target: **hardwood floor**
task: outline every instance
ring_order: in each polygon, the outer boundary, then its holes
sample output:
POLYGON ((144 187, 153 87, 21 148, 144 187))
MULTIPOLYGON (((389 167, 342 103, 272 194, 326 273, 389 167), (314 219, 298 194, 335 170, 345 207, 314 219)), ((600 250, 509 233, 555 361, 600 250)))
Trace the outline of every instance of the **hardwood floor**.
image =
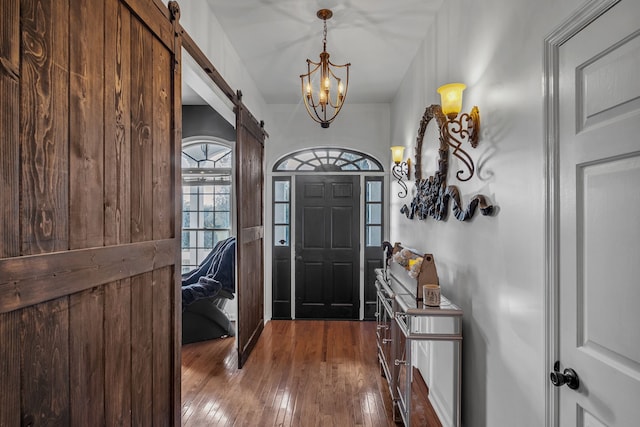
MULTIPOLYGON (((275 321, 267 323, 254 351, 242 369, 237 369, 237 357, 234 338, 230 338, 185 345, 182 351, 182 423, 183 427, 222 426, 395 426, 392 417, 392 405, 386 382, 380 374, 375 345, 375 322, 341 321, 275 321)), ((432 410, 415 402, 416 410, 412 418, 412 426, 440 426, 432 410)))

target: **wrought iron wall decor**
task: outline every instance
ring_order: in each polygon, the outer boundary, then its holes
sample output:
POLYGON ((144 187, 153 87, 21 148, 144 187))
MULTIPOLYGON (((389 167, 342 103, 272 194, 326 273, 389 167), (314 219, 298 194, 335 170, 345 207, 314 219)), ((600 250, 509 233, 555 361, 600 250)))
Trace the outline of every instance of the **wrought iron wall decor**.
MULTIPOLYGON (((415 173, 416 193, 410 205, 403 205, 400 211, 410 219, 425 219, 430 216, 437 220, 443 220, 447 217, 449 202, 453 202, 452 210, 457 220, 464 221, 470 219, 479 206, 482 215, 491 215, 495 209, 488 201, 487 197, 483 195, 475 195, 464 210, 461 200, 459 189, 454 185, 447 185, 447 181, 449 157, 449 147, 453 147, 453 154, 462 161, 469 170, 469 177, 461 177, 465 171, 459 170, 456 175, 460 181, 467 181, 474 175, 474 168, 472 160, 468 153, 462 148, 462 142, 469 140, 470 133, 457 132, 460 138, 452 138, 451 133, 448 126, 456 126, 455 122, 451 123, 444 114, 440 105, 434 104, 426 108, 419 125, 415 151, 415 173), (435 118, 439 129, 438 171, 433 175, 423 180, 422 173, 422 150, 424 137, 428 124, 435 118)), ((477 145, 477 139, 473 146, 477 145)))

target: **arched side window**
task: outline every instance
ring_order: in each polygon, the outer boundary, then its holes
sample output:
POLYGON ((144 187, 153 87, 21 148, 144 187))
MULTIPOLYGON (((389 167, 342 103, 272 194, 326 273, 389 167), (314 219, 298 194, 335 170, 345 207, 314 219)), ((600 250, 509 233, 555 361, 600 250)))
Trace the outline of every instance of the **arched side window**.
POLYGON ((289 171, 304 172, 344 172, 383 171, 382 165, 374 158, 363 153, 351 150, 338 148, 310 148, 289 154, 277 161, 273 168, 273 172, 285 172, 289 171))
POLYGON ((204 259, 217 242, 230 236, 232 232, 232 190, 232 149, 230 144, 205 138, 188 138, 183 142, 182 159, 183 210, 182 233, 182 272, 187 272, 198 266, 204 259))

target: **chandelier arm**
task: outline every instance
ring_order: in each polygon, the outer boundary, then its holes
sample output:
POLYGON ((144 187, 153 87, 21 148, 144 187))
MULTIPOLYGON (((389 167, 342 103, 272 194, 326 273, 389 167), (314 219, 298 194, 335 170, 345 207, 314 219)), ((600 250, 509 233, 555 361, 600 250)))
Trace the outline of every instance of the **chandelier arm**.
POLYGON ((331 123, 337 114, 335 114, 327 121, 327 114, 326 107, 320 104, 314 105, 310 107, 305 98, 305 105, 307 109, 308 114, 310 115, 313 120, 321 124, 326 123, 331 123), (322 112, 322 115, 318 113, 317 107, 320 107, 320 111, 322 112))
MULTIPOLYGON (((304 76, 300 76, 301 78, 301 87, 303 95, 303 100, 306 105, 309 101, 309 97, 310 98, 307 94, 305 86, 305 81, 304 76)), ((311 99, 312 104, 313 103, 313 99, 311 99)))
POLYGON ((315 109, 319 104, 316 104, 315 100, 313 96, 313 91, 307 92, 305 85, 305 79, 306 77, 306 82, 309 88, 311 88, 311 76, 317 71, 321 64, 307 59, 308 73, 300 75, 302 85, 301 89, 306 103, 308 99, 312 100, 310 105, 315 109), (316 66, 311 70, 311 65, 316 66), (310 93, 310 97, 306 96, 310 93))
POLYGON ((347 68, 351 66, 351 63, 340 64, 336 64, 332 62, 329 60, 327 60, 328 64, 332 66, 332 67, 339 68, 347 68))
POLYGON ((304 104, 309 115, 312 119, 318 123, 323 123, 322 119, 318 114, 315 108, 312 108, 311 109, 305 98, 304 104))
POLYGON ((320 66, 321 64, 321 62, 316 62, 309 59, 307 59, 307 61, 308 63, 313 65, 317 67, 311 72, 315 72, 316 68, 320 66))
MULTIPOLYGON (((349 78, 349 71, 348 64, 343 65, 345 66, 337 66, 342 67, 347 66, 346 71, 346 78, 344 84, 344 91, 342 94, 342 101, 338 104, 337 102, 335 105, 329 96, 328 102, 330 106, 336 110, 333 116, 337 116, 337 115, 344 104, 344 99, 345 101, 348 88, 349 78)), ((335 74, 331 68, 328 68, 329 73, 338 83, 343 81, 335 74)), ((329 62, 330 65, 335 66, 335 65, 329 62)))

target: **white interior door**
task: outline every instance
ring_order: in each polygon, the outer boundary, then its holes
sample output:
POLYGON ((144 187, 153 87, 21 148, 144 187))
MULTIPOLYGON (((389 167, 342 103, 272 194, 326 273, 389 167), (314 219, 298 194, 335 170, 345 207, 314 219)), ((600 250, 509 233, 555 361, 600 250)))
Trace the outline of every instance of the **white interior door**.
POLYGON ((559 299, 559 352, 561 372, 572 367, 579 376, 580 384, 576 391, 562 385, 559 402, 560 426, 640 426, 640 1, 622 0, 563 44, 559 51, 559 191, 559 299))

